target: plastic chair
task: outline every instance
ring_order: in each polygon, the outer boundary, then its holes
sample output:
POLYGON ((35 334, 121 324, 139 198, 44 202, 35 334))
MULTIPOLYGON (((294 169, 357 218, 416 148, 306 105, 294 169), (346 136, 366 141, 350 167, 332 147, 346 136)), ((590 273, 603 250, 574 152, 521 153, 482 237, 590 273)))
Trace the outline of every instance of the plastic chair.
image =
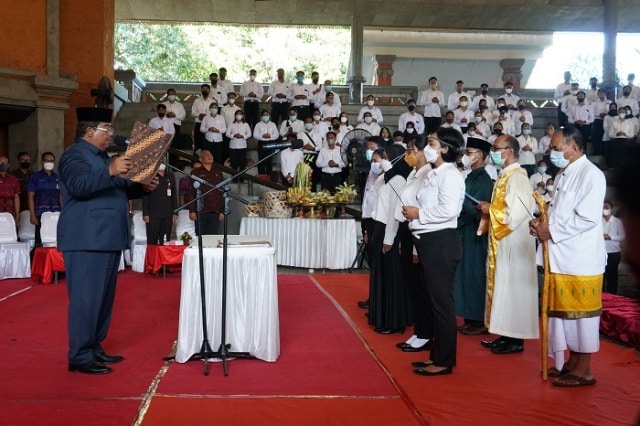
POLYGON ((60 212, 44 212, 41 217, 41 227, 40 231, 42 244, 45 247, 57 247, 57 228, 60 212))
POLYGON ((18 230, 18 237, 21 241, 25 242, 29 242, 30 249, 34 245, 35 241, 35 225, 32 224, 30 220, 30 212, 27 210, 25 210, 20 213, 18 221, 19 225, 18 230))
POLYGON ((0 213, 0 243, 10 243, 17 242, 17 237, 15 221, 13 215, 4 211, 3 213, 0 213))
POLYGON ((17 238, 16 227, 14 218, 12 214, 4 212, 0 214, 0 279, 13 278, 25 278, 30 276, 30 267, 29 248, 27 243, 18 243, 17 238))
POLYGON ((143 220, 142 215, 142 211, 134 211, 131 227, 132 242, 131 247, 132 252, 131 256, 132 260, 131 265, 133 271, 137 272, 144 273, 144 267, 147 243, 146 228, 146 224, 143 220))
POLYGON ((181 235, 185 232, 188 232, 191 236, 195 238, 196 232, 195 226, 195 222, 189 218, 189 211, 185 209, 178 211, 178 217, 176 221, 176 236, 179 241, 181 235))

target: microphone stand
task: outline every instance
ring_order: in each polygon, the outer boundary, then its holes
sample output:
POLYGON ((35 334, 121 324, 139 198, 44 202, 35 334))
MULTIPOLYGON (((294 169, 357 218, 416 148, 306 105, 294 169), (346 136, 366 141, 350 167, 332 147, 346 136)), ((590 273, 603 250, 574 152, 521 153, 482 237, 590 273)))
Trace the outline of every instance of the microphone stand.
POLYGON ((248 352, 230 352, 231 344, 226 342, 226 328, 227 291, 228 242, 228 222, 226 218, 230 213, 230 204, 233 197, 230 193, 230 182, 243 175, 249 170, 279 153, 281 149, 276 149, 259 161, 215 185, 209 183, 192 175, 188 175, 183 171, 166 163, 166 166, 194 180, 193 184, 196 191, 196 197, 176 210, 176 212, 196 201, 196 210, 198 229, 198 251, 202 321, 203 341, 199 352, 193 355, 189 360, 204 360, 204 375, 209 376, 208 360, 212 358, 216 358, 222 361, 224 376, 228 375, 227 359, 232 358, 255 358, 248 352), (221 323, 221 342, 217 351, 213 351, 209 342, 207 322, 203 248, 200 216, 203 205, 203 198, 215 189, 222 192, 224 201, 223 246, 221 323), (211 187, 204 194, 200 188, 202 184, 211 187))

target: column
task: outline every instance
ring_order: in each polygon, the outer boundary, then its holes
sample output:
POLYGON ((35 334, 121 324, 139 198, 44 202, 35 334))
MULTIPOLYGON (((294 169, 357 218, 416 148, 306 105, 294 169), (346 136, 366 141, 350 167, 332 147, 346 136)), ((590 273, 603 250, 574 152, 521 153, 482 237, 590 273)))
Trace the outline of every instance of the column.
POLYGON ((608 99, 616 99, 617 95, 617 84, 615 75, 616 67, 616 48, 617 26, 618 3, 617 0, 603 0, 603 9, 604 7, 603 20, 604 48, 603 55, 603 80, 600 86, 606 90, 608 99))
POLYGON ((392 86, 392 79, 394 72, 393 68, 393 64, 396 58, 396 55, 375 55, 373 59, 374 60, 374 64, 376 76, 376 80, 373 84, 380 86, 392 86))
POLYGON ((362 103, 362 86, 365 80, 362 74, 363 40, 362 5, 362 0, 352 0, 351 42, 350 75, 347 80, 349 87, 349 97, 350 103, 362 103))
POLYGON ((514 88, 516 89, 520 88, 521 82, 523 75, 522 71, 522 67, 525 62, 525 59, 519 58, 507 58, 500 61, 500 65, 503 70, 502 79, 503 83, 509 82, 513 83, 514 88))
POLYGON ((59 77, 60 53, 60 25, 59 0, 47 0, 47 11, 46 24, 47 28, 46 41, 46 61, 47 75, 54 77, 59 77))

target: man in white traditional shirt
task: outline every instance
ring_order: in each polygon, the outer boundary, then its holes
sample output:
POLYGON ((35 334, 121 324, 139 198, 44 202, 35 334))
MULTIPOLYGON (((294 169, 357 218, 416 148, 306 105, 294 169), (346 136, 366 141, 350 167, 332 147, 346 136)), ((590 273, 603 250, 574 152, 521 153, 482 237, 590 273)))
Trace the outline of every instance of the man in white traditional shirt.
POLYGON ((449 95, 447 105, 447 109, 451 111, 456 110, 459 106, 459 98, 462 96, 466 96, 468 100, 472 99, 471 95, 464 91, 464 83, 461 79, 456 82, 456 87, 455 92, 449 95))
POLYGON ((293 183, 293 179, 297 165, 303 160, 303 152, 299 149, 295 149, 291 147, 280 153, 282 181, 283 185, 290 187, 293 183))
POLYGON ((283 140, 289 140, 290 136, 294 136, 298 139, 297 135, 302 133, 304 130, 304 121, 299 119, 298 118, 296 109, 294 107, 290 107, 288 113, 288 119, 281 123, 280 131, 280 135, 283 140))
POLYGON ((364 122, 364 113, 369 112, 372 118, 372 122, 381 125, 383 121, 382 113, 379 108, 375 105, 375 96, 369 94, 366 99, 366 105, 360 109, 358 115, 357 122, 360 123, 364 122))
POLYGON ((320 92, 316 96, 318 103, 314 106, 317 110, 322 104, 326 102, 326 98, 327 94, 332 93, 334 94, 334 103, 337 107, 341 109, 341 100, 339 95, 333 91, 332 80, 327 79, 322 86, 320 92))
POLYGON ((569 95, 565 96, 562 102, 562 109, 563 113, 567 116, 566 119, 567 120, 565 124, 568 124, 568 117, 572 108, 577 102, 577 93, 580 91, 578 83, 571 83, 571 87, 569 95))
POLYGON ((335 188, 341 184, 341 180, 342 168, 346 166, 343 160, 340 149, 336 147, 336 134, 331 131, 326 134, 327 147, 323 147, 320 151, 316 163, 317 167, 321 169, 321 188, 326 189, 333 194, 335 192, 335 188))
POLYGON ((574 125, 581 133, 584 144, 585 150, 587 149, 590 139, 592 130, 591 126, 594 120, 593 108, 586 102, 586 95, 584 91, 580 90, 576 95, 577 103, 570 109, 568 116, 568 123, 574 125))
POLYGON ((172 119, 168 118, 166 115, 166 106, 163 104, 158 104, 156 110, 157 115, 149 121, 148 126, 154 129, 162 129, 166 133, 173 135, 175 134, 175 130, 172 119))
POLYGON ((567 118, 566 114, 562 110, 562 104, 565 97, 571 93, 571 74, 569 71, 565 71, 564 76, 564 81, 558 85, 554 93, 554 97, 558 105, 558 120, 559 126, 563 126, 567 124, 567 118))
POLYGON ((165 105, 166 109, 166 116, 172 120, 175 130, 174 134, 179 135, 181 132, 181 125, 186 116, 186 112, 182 104, 176 100, 176 91, 172 88, 167 89, 167 95, 166 100, 163 104, 165 105))
POLYGON ((331 92, 326 94, 326 101, 320 106, 319 111, 321 116, 321 120, 325 122, 331 122, 332 118, 339 117, 341 113, 340 107, 334 103, 335 94, 331 92))
POLYGON ((227 92, 226 88, 219 84, 219 78, 217 73, 214 72, 209 75, 211 86, 211 95, 217 102, 221 108, 227 101, 227 92))
POLYGON ((632 90, 631 86, 628 85, 623 87, 622 92, 622 96, 618 98, 616 102, 619 109, 626 106, 630 106, 632 110, 632 114, 634 117, 639 115, 639 110, 638 99, 631 97, 632 90))
POLYGON ((495 165, 502 168, 501 174, 494 187, 490 204, 482 200, 476 208, 489 219, 489 252, 487 260, 487 294, 485 316, 485 324, 491 333, 502 336, 492 341, 481 341, 482 346, 488 348, 495 354, 512 354, 524 351, 524 339, 538 339, 538 284, 535 260, 535 241, 531 237, 527 226, 534 203, 530 181, 526 173, 518 162, 519 142, 511 135, 502 135, 495 140, 491 149, 491 157, 495 165))
POLYGON ((302 120, 312 115, 311 114, 309 104, 309 100, 311 96, 310 86, 304 83, 305 73, 300 70, 296 72, 296 83, 290 86, 288 97, 291 107, 295 108, 298 116, 302 120))
POLYGON ((277 79, 272 82, 268 90, 268 94, 271 99, 271 111, 270 120, 277 125, 282 121, 286 120, 289 107, 289 102, 287 96, 289 92, 289 84, 284 80, 285 74, 284 69, 280 68, 277 71, 277 79))
POLYGON ((194 153, 202 149, 205 139, 204 132, 201 131, 201 123, 204 117, 209 114, 209 107, 211 102, 210 91, 210 84, 201 84, 201 90, 202 96, 195 99, 192 105, 191 114, 195 120, 193 138, 194 136, 194 153))
POLYGON ((522 124, 527 123, 533 126, 533 116, 531 112, 527 108, 527 103, 523 100, 519 100, 517 104, 517 110, 511 112, 511 119, 514 124, 515 128, 521 128, 522 124))
POLYGON ((223 67, 222 67, 220 68, 219 69, 219 74, 218 85, 225 89, 226 93, 235 92, 235 90, 232 82, 226 78, 227 76, 227 69, 223 67))
POLYGON ((355 127, 358 129, 363 129, 369 132, 373 136, 379 136, 381 128, 377 123, 373 122, 373 118, 371 112, 368 111, 364 113, 363 118, 364 122, 360 123, 355 127))
POLYGON ((459 125, 455 123, 455 113, 452 111, 447 111, 445 115, 445 121, 442 123, 440 127, 449 128, 453 128, 460 132, 462 135, 462 131, 459 125))
POLYGON ((311 75, 311 82, 312 83, 308 84, 310 92, 309 103, 309 107, 311 114, 319 106, 318 96, 322 89, 322 84, 319 83, 319 74, 317 71, 313 71, 311 75))
POLYGON ((639 87, 634 85, 635 75, 634 73, 629 73, 627 79, 627 84, 631 89, 631 97, 637 100, 640 99, 640 89, 639 87))
POLYGON ((603 140, 604 132, 604 118, 608 114, 611 101, 606 98, 606 89, 597 89, 597 98, 591 105, 593 110, 594 120, 592 126, 591 140, 593 145, 593 155, 600 155, 604 154, 603 140))
POLYGON ((429 135, 430 134, 441 125, 442 119, 442 110, 445 106, 444 99, 444 94, 438 89, 436 76, 429 77, 429 87, 423 92, 419 96, 417 104, 425 107, 424 108, 425 134, 429 135))
MULTIPOLYGON (((586 158, 581 133, 572 125, 556 131, 551 142, 551 160, 560 170, 555 180, 555 194, 549 205, 548 224, 536 219, 529 221, 529 232, 540 241, 548 243, 549 271, 545 271, 550 281, 548 313, 549 317, 549 354, 555 358, 555 366, 547 372, 552 376, 559 376, 551 383, 556 386, 569 387, 593 385, 596 381, 591 370, 591 356, 599 350, 599 325, 602 308, 602 281, 605 268, 606 256, 602 219, 606 181, 602 172, 586 158), (563 352, 568 349, 571 353, 565 364, 563 352)), ((538 246, 538 265, 542 264, 543 244, 538 246)))
POLYGON ((240 94, 243 99, 243 103, 245 118, 252 131, 259 120, 259 111, 261 99, 264 95, 264 90, 260 82, 256 81, 257 72, 254 68, 249 71, 249 79, 243 83, 240 90, 240 94))
POLYGON ((491 111, 495 108, 495 103, 494 99, 490 96, 488 94, 489 87, 487 83, 482 83, 480 87, 481 89, 481 93, 473 98, 473 101, 471 105, 471 108, 474 112, 479 110, 479 104, 481 100, 484 100, 488 110, 491 111))
POLYGON ((504 84, 505 93, 498 98, 505 99, 505 104, 510 111, 515 111, 518 109, 517 106, 520 99, 517 95, 513 94, 513 83, 507 80, 504 84))
POLYGON ((416 104, 415 100, 411 99, 407 103, 407 107, 408 111, 404 113, 399 116, 398 125, 398 130, 403 132, 405 131, 407 122, 412 121, 416 130, 417 134, 423 134, 425 128, 423 116, 416 112, 416 104))
POLYGON ((536 171, 531 175, 530 180, 533 189, 537 191, 542 195, 546 192, 546 183, 551 177, 547 172, 548 168, 546 163, 544 160, 540 160, 537 165, 536 171))
POLYGON ((453 111, 454 113, 454 121, 460 128, 462 133, 466 134, 469 123, 474 121, 474 113, 469 107, 469 99, 465 96, 460 96, 459 101, 459 108, 453 111))
POLYGON ((598 81, 596 77, 591 77, 589 81, 589 89, 585 92, 586 94, 586 100, 588 104, 593 104, 598 98, 598 89, 597 87, 598 81))
MULTIPOLYGON (((259 160, 262 160, 270 154, 273 150, 264 148, 264 145, 277 140, 281 138, 276 125, 270 121, 270 113, 266 110, 262 110, 261 115, 261 120, 256 125, 253 130, 253 136, 258 142, 258 152, 259 160)), ((258 163, 258 174, 265 174, 272 171, 272 157, 258 163)))

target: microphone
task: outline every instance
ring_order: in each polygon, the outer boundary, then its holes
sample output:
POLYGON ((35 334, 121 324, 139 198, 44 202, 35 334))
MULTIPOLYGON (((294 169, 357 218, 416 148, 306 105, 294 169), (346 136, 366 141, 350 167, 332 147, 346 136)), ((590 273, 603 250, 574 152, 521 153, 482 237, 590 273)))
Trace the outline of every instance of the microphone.
POLYGON ((271 143, 263 144, 263 149, 283 149, 290 148, 299 149, 303 147, 303 142, 299 139, 295 139, 293 140, 281 142, 275 142, 271 143))
POLYGON ((112 143, 117 146, 126 147, 127 147, 130 142, 128 138, 124 136, 116 135, 114 135, 113 138, 112 143))

